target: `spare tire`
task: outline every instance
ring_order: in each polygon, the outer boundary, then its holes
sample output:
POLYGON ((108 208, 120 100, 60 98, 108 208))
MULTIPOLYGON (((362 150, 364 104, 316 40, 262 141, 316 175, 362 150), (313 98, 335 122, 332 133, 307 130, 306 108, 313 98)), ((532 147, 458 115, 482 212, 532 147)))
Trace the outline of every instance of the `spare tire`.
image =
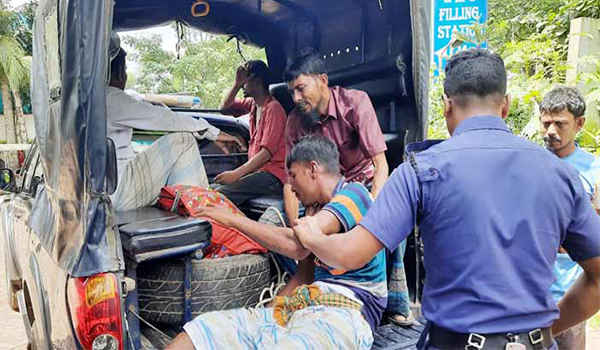
MULTIPOLYGON (((192 260, 191 293, 191 305, 193 317, 205 312, 255 306, 258 302, 262 290, 270 285, 273 275, 271 262, 267 255, 242 254, 230 257, 211 259, 192 260)), ((151 322, 166 324, 184 325, 184 259, 154 261, 140 264, 137 271, 138 281, 138 298, 141 317, 151 322)))

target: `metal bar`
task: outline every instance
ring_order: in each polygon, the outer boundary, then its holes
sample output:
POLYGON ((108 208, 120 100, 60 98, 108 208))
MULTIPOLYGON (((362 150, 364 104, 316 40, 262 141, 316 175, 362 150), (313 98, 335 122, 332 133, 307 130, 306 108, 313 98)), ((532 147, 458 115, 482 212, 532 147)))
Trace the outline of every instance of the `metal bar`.
POLYGON ((31 146, 31 144, 0 144, 0 152, 17 151, 28 151, 31 146))
POLYGON ((187 323, 192 320, 191 297, 191 286, 192 266, 191 261, 192 255, 188 254, 185 258, 184 283, 184 321, 187 323))
POLYGON ((130 291, 127 291, 125 302, 126 321, 129 329, 128 336, 130 339, 130 343, 133 343, 133 350, 137 349, 141 349, 141 334, 139 320, 134 314, 139 314, 138 294, 137 285, 137 268, 138 264, 133 260, 130 260, 130 257, 126 257, 126 276, 133 279, 136 283, 136 288, 130 291))
POLYGON ((366 9, 367 5, 367 1, 363 0, 352 0, 360 9, 361 23, 361 39, 360 37, 361 42, 360 47, 361 45, 361 63, 364 63, 366 60, 366 33, 368 25, 368 18, 366 9))
POLYGON ((396 105, 394 100, 393 99, 390 103, 389 107, 390 109, 389 118, 389 125, 390 131, 395 132, 397 131, 396 110, 396 105))
POLYGON ((153 251, 134 255, 133 260, 137 263, 143 262, 156 259, 161 259, 180 256, 187 254, 193 254, 196 250, 205 248, 210 244, 210 240, 206 242, 198 243, 185 246, 181 247, 170 248, 161 250, 153 251))
POLYGON ((368 17, 366 9, 366 5, 361 6, 361 63, 365 63, 366 61, 366 33, 368 26, 368 17))

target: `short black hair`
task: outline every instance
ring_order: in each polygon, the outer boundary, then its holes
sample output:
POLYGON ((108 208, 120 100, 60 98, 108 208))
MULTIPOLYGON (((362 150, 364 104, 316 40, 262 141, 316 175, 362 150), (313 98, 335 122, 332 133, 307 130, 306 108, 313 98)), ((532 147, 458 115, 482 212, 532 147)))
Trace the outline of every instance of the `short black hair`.
POLYGON ((545 95, 541 102, 539 107, 540 113, 547 114, 556 114, 566 109, 576 118, 582 117, 585 113, 586 109, 586 103, 584 98, 580 91, 577 88, 573 87, 559 85, 545 95))
POLYGON ((295 144, 287 155, 286 160, 286 165, 288 170, 294 162, 308 163, 314 161, 323 166, 328 173, 334 175, 340 175, 339 154, 338 149, 334 143, 326 137, 318 135, 310 135, 302 138, 295 144))
POLYGON ((270 74, 269 69, 265 62, 258 60, 253 60, 248 62, 248 73, 256 76, 260 78, 262 87, 267 91, 269 90, 270 78, 270 74))
POLYGON ((284 76, 283 77, 285 82, 289 82, 295 80, 301 75, 315 76, 316 75, 327 74, 324 61, 316 50, 312 49, 307 49, 298 57, 287 66, 284 72, 284 76))
POLYGON ((452 99, 460 106, 466 106, 471 102, 470 98, 475 97, 484 98, 496 95, 501 99, 506 95, 507 85, 507 75, 503 60, 499 55, 492 53, 487 50, 479 48, 475 48, 460 52, 452 56, 448 61, 445 68, 444 92, 447 96, 452 99))
POLYGON ((125 66, 126 62, 126 56, 127 54, 125 50, 121 47, 119 50, 118 54, 113 59, 110 64, 111 64, 111 80, 114 79, 119 79, 121 73, 125 66))

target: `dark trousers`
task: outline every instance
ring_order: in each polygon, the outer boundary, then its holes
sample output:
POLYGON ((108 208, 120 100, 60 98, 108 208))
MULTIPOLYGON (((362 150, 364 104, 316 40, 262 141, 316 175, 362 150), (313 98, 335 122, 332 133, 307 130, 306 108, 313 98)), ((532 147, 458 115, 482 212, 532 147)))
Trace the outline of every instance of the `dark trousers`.
MULTIPOLYGON (((430 346, 428 346, 424 349, 429 350, 447 350, 449 349, 444 349, 436 347, 430 346)), ((556 343, 551 347, 546 350, 563 350, 563 348, 559 348, 556 344, 556 343)), ((583 350, 585 350, 585 348, 580 348, 583 350)), ((485 346, 484 349, 487 349, 485 346)))
POLYGON ((556 341, 560 350, 584 350, 586 347, 586 322, 582 322, 566 331, 555 337, 555 341, 556 341))
POLYGON ((254 198, 265 196, 283 196, 283 186, 280 180, 271 173, 263 171, 257 171, 241 178, 237 181, 233 183, 225 185, 218 185, 213 187, 218 191, 224 195, 238 207, 248 200, 254 198))

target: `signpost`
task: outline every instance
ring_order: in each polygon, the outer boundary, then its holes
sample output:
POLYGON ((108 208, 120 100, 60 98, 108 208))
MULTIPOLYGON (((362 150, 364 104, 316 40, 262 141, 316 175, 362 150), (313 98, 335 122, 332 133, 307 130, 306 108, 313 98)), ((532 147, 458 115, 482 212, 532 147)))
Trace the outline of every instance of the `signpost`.
MULTIPOLYGON (((483 24, 487 20, 488 14, 487 0, 435 0, 434 4, 433 53, 433 62, 435 70, 434 74, 437 76, 444 70, 446 59, 455 53, 472 47, 476 47, 478 43, 465 42, 453 40, 453 32, 460 32, 465 34, 470 37, 474 35, 473 28, 473 24, 477 22, 483 24)), ((481 47, 485 47, 486 43, 481 43, 481 47)))

